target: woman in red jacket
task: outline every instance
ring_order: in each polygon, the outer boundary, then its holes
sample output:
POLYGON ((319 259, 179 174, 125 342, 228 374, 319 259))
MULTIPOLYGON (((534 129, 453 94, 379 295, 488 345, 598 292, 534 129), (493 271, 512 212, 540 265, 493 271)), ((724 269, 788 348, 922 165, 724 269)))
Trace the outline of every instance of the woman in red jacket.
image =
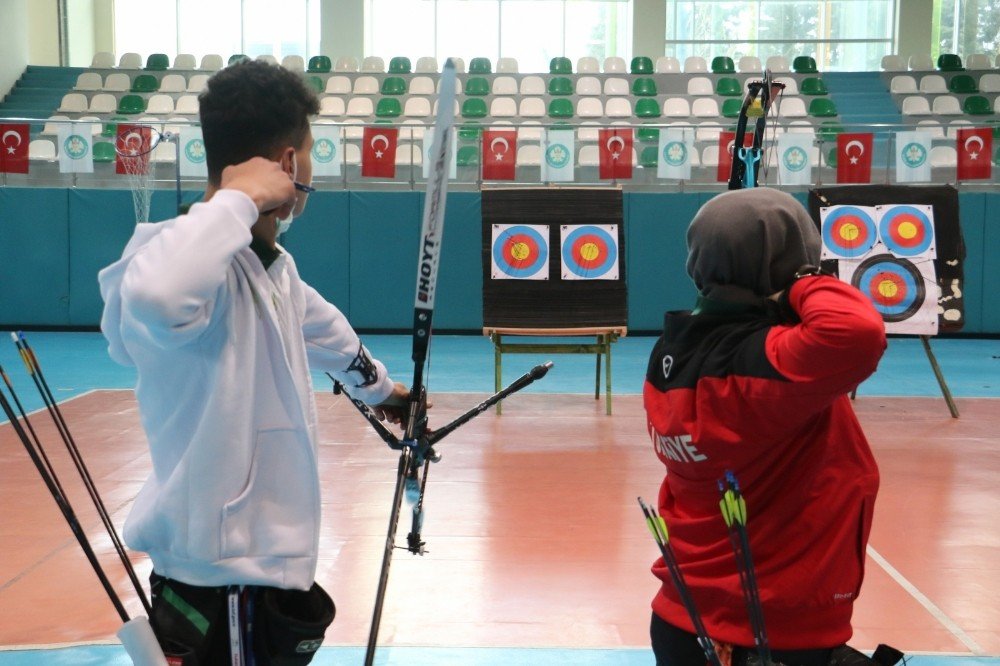
MULTIPOLYGON (((831 650, 850 639, 852 606, 859 592, 878 479, 878 468, 846 394, 874 372, 886 345, 883 321, 869 302, 853 286, 818 272, 820 237, 812 219, 793 197, 775 190, 759 188, 722 193, 703 206, 688 228, 688 272, 700 292, 694 312, 668 312, 663 333, 651 355, 643 392, 655 453, 667 468, 657 505, 669 528, 671 544, 708 633, 717 645, 734 647, 733 663, 737 665, 754 646, 735 561, 719 506, 717 482, 730 469, 740 481, 749 510, 749 537, 773 659, 789 666, 827 666, 831 650)), ((652 570, 664 583, 653 601, 651 638, 658 665, 705 665, 690 619, 660 558, 652 570)))

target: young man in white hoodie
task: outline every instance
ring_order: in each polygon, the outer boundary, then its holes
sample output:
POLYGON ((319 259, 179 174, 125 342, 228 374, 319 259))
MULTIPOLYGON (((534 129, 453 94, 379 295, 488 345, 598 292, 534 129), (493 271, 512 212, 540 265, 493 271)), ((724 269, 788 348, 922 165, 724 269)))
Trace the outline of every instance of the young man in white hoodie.
POLYGON ((157 224, 139 224, 120 260, 100 272, 99 282, 105 306, 101 324, 114 360, 137 368, 136 396, 151 452, 152 472, 136 499, 123 531, 129 547, 149 553, 152 560, 153 627, 162 644, 185 666, 230 663, 230 651, 238 639, 257 665, 272 663, 283 650, 304 665, 312 658, 333 615, 333 603, 315 582, 320 520, 316 414, 309 368, 328 371, 389 419, 399 422, 408 393, 404 386, 390 380, 383 365, 371 357, 342 313, 301 280, 291 256, 275 242, 280 229, 304 209, 312 176, 310 117, 318 112, 317 100, 297 74, 253 60, 229 67, 214 75, 199 98, 209 177, 204 199, 184 215, 157 224))

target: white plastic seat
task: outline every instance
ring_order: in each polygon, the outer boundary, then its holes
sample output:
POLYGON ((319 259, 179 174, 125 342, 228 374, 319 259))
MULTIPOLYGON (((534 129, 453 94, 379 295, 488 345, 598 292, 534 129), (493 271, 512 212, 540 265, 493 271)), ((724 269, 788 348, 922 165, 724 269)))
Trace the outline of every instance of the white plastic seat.
POLYGON ((518 84, 516 79, 511 76, 498 76, 493 80, 492 91, 492 95, 518 95, 518 84))
POLYGON ((175 56, 173 64, 173 69, 190 70, 196 69, 197 61, 193 54, 186 53, 182 53, 175 56))
POLYGON ((396 152, 395 161, 396 165, 403 166, 418 166, 422 165, 422 147, 408 142, 398 144, 396 152))
POLYGON ((115 55, 109 52, 96 52, 92 58, 91 69, 109 69, 115 67, 115 55))
POLYGON ((660 56, 655 60, 654 71, 657 73, 681 73, 681 68, 679 60, 675 57, 669 56, 660 56))
POLYGON ((585 145, 580 148, 577 161, 580 166, 598 166, 600 161, 598 145, 585 145))
POLYGON ((603 105, 601 99, 596 97, 582 97, 577 101, 576 113, 577 117, 584 118, 598 118, 604 115, 603 105))
POLYGON ((346 115, 350 117, 363 117, 372 115, 374 111, 372 100, 367 97, 354 97, 347 102, 346 115))
POLYGON ((438 62, 435 57, 427 56, 417 58, 414 72, 419 73, 437 73, 439 70, 438 62))
POLYGON ((600 81, 598 78, 591 76, 581 76, 577 78, 575 90, 577 95, 583 96, 586 95, 600 95, 602 89, 600 81))
POLYGON ((175 93, 184 92, 187 86, 187 82, 184 76, 179 74, 167 74, 160 80, 159 92, 164 93, 175 93))
POLYGON ((328 78, 325 87, 325 93, 330 94, 340 94, 338 95, 350 94, 352 90, 351 80, 347 76, 335 75, 328 78))
POLYGON ((703 166, 710 167, 717 167, 719 162, 719 152, 717 143, 709 145, 704 148, 701 155, 701 162, 703 166))
POLYGON ((903 116, 912 115, 931 115, 931 110, 930 105, 926 97, 918 95, 906 97, 902 100, 901 111, 903 116))
POLYGON ((632 107, 629 98, 623 97, 613 97, 607 99, 605 103, 605 115, 610 118, 630 118, 632 115, 632 107))
POLYGON ((996 93, 1000 92, 1000 74, 991 74, 983 74, 980 78, 978 85, 980 93, 996 93))
POLYGON ((932 71, 936 68, 933 60, 929 54, 914 54, 909 57, 908 62, 909 69, 912 71, 932 71))
POLYGON ((348 140, 355 140, 362 139, 364 134, 364 125, 344 125, 343 130, 344 138, 348 140))
POLYGON ((199 69, 209 71, 217 71, 223 68, 223 57, 219 54, 207 54, 202 57, 199 69))
POLYGON ((324 117, 339 116, 343 116, 346 110, 346 106, 343 98, 335 96, 325 96, 320 99, 320 104, 319 115, 324 117))
POLYGON ((179 97, 175 103, 174 113, 186 115, 198 115, 199 111, 199 107, 198 96, 195 94, 186 94, 179 97))
POLYGON ((70 117, 63 115, 53 115, 46 120, 41 133, 45 135, 57 135, 60 127, 65 123, 60 121, 69 121, 70 117))
POLYGON ((193 93, 199 93, 207 87, 207 83, 209 78, 209 74, 195 74, 190 77, 187 83, 186 92, 193 93))
POLYGON ((282 60, 281 65, 286 69, 296 72, 303 72, 305 69, 305 63, 303 57, 299 55, 287 55, 282 60))
POLYGON ((957 98, 951 95, 942 95, 935 97, 931 106, 933 115, 962 115, 963 113, 960 103, 957 98))
POLYGON ((815 138, 816 134, 815 126, 808 120, 794 120, 789 122, 786 131, 793 134, 806 134, 815 138))
POLYGON ((686 98, 678 97, 673 97, 665 100, 662 108, 664 117, 671 117, 676 118, 681 117, 685 118, 691 116, 689 103, 686 98))
POLYGON ((991 69, 990 57, 986 54, 980 53, 971 54, 966 57, 964 64, 967 70, 984 70, 991 69))
POLYGON ((360 76, 354 81, 353 94, 358 95, 373 95, 378 94, 379 90, 378 80, 373 76, 360 76))
MULTIPOLYGON (((454 107, 454 113, 456 117, 460 115, 460 106, 458 100, 454 100, 453 109, 454 107)), ((435 100, 432 108, 432 112, 435 116, 438 112, 439 104, 439 100, 435 100)))
POLYGON ((403 122, 404 127, 400 129, 400 136, 408 139, 412 141, 422 141, 425 135, 426 128, 423 122, 418 119, 412 118, 404 121, 403 122))
POLYGON ((601 124, 593 121, 584 121, 576 132, 576 139, 581 142, 594 142, 598 141, 601 124))
POLYGON ((890 81, 890 93, 903 94, 916 93, 918 90, 916 79, 912 76, 908 75, 895 75, 890 81))
POLYGON ((740 73, 753 73, 760 74, 763 70, 760 59, 755 56, 744 56, 739 59, 737 68, 740 73))
POLYGON ((545 104, 541 98, 535 97, 527 97, 520 100, 518 115, 525 118, 539 118, 544 117, 546 113, 545 104))
POLYGON ((105 80, 103 87, 103 91, 114 92, 124 92, 130 90, 131 86, 131 80, 128 74, 116 72, 108 75, 105 80))
POLYGON ((613 77, 605 79, 604 86, 604 94, 607 96, 621 96, 630 94, 629 82, 626 78, 613 77))
POLYGON ((717 143, 719 135, 724 128, 717 122, 708 121, 699 123, 695 131, 695 141, 704 141, 715 142, 717 143))
POLYGON ((930 153, 930 163, 932 167, 957 167, 957 152, 955 147, 947 145, 940 145, 938 146, 932 146, 930 153))
POLYGON ((881 69, 884 71, 907 71, 907 61, 903 56, 895 55, 887 55, 882 57, 881 62, 881 69))
POLYGON ((974 125, 971 121, 963 119, 957 119, 950 122, 946 130, 946 137, 957 141, 958 129, 965 129, 970 128, 974 125))
POLYGON ((937 138, 945 138, 946 134, 944 129, 941 125, 939 121, 931 119, 927 119, 918 121, 916 128, 918 131, 925 132, 931 135, 932 139, 937 138))
POLYGON ((697 99, 692 102, 691 111, 691 115, 695 117, 717 117, 720 115, 717 101, 713 98, 703 97, 697 99))
POLYGON ((994 112, 996 113, 1000 113, 1000 96, 998 96, 994 101, 994 112))
POLYGON ((362 60, 360 71, 365 72, 374 72, 385 73, 385 64, 383 58, 376 56, 368 56, 362 60))
POLYGON ((109 93, 100 93, 93 96, 90 101, 88 110, 92 113, 99 114, 108 114, 115 113, 117 109, 117 100, 115 96, 109 93))
POLYGON ((174 113, 174 100, 169 94, 154 94, 148 99, 146 110, 148 114, 169 115, 174 113))
POLYGON ((357 72, 359 68, 357 59, 351 56, 342 56, 337 59, 335 63, 334 70, 336 72, 357 72))
POLYGON ((495 72, 499 74, 514 74, 518 73, 518 63, 515 57, 501 57, 497 59, 495 72))
POLYGON ((600 69, 600 65, 597 57, 585 56, 579 58, 577 62, 576 70, 578 74, 586 74, 599 73, 600 69))
POLYGON ((520 93, 522 96, 527 95, 542 95, 546 94, 546 88, 544 80, 539 76, 530 75, 532 76, 526 76, 521 80, 520 87, 520 93))
POLYGON ((808 115, 805 103, 801 97, 791 97, 786 99, 781 100, 778 106, 778 111, 779 117, 791 118, 800 117, 805 117, 808 115))
POLYGON ((541 142, 543 131, 539 121, 532 120, 522 121, 518 129, 518 142, 541 142))
POLYGON ((498 118, 507 118, 517 116, 517 103, 513 97, 495 97, 491 103, 489 112, 490 116, 498 118))
POLYGON ((797 82, 793 77, 775 77, 775 82, 782 83, 786 86, 780 95, 785 96, 795 96, 799 94, 799 90, 797 82))
POLYGON ((101 75, 95 72, 83 72, 78 77, 74 87, 76 90, 93 91, 100 90, 103 85, 101 75))
POLYGON ((773 73, 786 73, 790 71, 788 59, 783 56, 775 55, 776 56, 771 56, 766 59, 766 69, 770 70, 773 73))
POLYGON ((517 166, 524 166, 528 167, 535 166, 540 166, 541 160, 541 146, 534 144, 519 146, 516 157, 516 162, 517 166))
POLYGON ((56 155, 55 144, 52 140, 46 139, 35 139, 30 141, 28 148, 28 154, 29 160, 56 160, 56 155))
MULTIPOLYGON (((461 95, 463 91, 463 85, 461 79, 456 78, 455 83, 455 92, 457 95, 461 95)), ((440 93, 441 83, 441 79, 439 78, 436 85, 436 89, 437 93, 440 93)))
POLYGON ((361 158, 361 152, 360 147, 356 144, 348 143, 344 145, 344 157, 346 165, 356 166, 360 164, 361 158))
POLYGON ((410 96, 404 104, 403 115, 410 118, 424 118, 430 116, 431 112, 431 104, 428 98, 420 97, 414 97, 410 96))
POLYGON ((119 61, 118 68, 121 69, 142 69, 143 65, 141 54, 129 52, 122 55, 119 61))
POLYGON ((420 75, 422 76, 415 76, 411 79, 409 87, 409 94, 414 95, 431 95, 435 94, 435 87, 434 80, 428 76, 420 75))
POLYGON ((155 163, 172 163, 176 162, 176 148, 171 142, 161 142, 156 145, 151 156, 151 161, 155 163))
POLYGON ((919 91, 925 93, 944 93, 948 92, 947 84, 943 76, 935 74, 922 76, 919 83, 919 91))
POLYGON ((272 65, 278 65, 277 59, 274 55, 270 54, 260 54, 256 56, 255 60, 266 63, 272 65))
POLYGON ((687 95, 714 95, 714 87, 710 78, 701 76, 690 77, 688 81, 687 90, 687 95))
POLYGON ((460 57, 454 56, 450 56, 445 59, 446 62, 448 59, 452 60, 453 66, 457 74, 458 73, 465 73, 466 67, 464 59, 460 57))
POLYGON ((705 58, 698 56, 690 56, 685 58, 683 70, 686 73, 704 73, 708 72, 708 67, 705 58))
POLYGON ((603 69, 604 73, 626 73, 627 69, 625 61, 623 58, 614 56, 604 58, 603 69))

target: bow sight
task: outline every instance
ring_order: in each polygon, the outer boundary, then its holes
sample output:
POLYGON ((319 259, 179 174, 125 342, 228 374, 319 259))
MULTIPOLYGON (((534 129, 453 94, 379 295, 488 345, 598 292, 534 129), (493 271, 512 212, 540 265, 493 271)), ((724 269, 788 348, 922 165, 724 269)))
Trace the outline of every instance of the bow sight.
POLYGON ((785 84, 774 81, 771 70, 765 70, 762 79, 748 82, 748 91, 741 107, 733 144, 732 166, 728 189, 732 190, 757 187, 767 115, 773 102, 784 90, 785 84), (744 147, 747 126, 749 118, 754 118, 753 141, 750 147, 744 147))

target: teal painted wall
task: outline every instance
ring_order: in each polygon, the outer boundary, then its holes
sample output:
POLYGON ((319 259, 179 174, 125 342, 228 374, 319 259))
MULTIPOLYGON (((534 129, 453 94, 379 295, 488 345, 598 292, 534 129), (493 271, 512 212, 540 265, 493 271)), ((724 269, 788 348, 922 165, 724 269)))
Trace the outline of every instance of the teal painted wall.
MULTIPOLYGON (((118 257, 132 229, 132 203, 129 191, 25 188, 0 188, 0 326, 94 326, 99 323, 101 303, 96 281, 97 271, 118 257)), ((408 329, 412 323, 417 248, 424 195, 418 192, 319 192, 311 196, 309 206, 282 241, 295 257, 303 278, 346 313, 357 329, 408 329)), ((665 194, 633 193, 625 194, 626 272, 629 288, 629 326, 633 331, 659 329, 664 310, 689 308, 696 294, 685 272, 685 230, 690 219, 712 193, 665 194)), ((481 211, 479 194, 462 192, 449 194, 435 318, 437 328, 478 331, 482 324, 481 211)), ((962 228, 968 252, 965 268, 966 333, 1000 333, 1000 291, 995 288, 1000 262, 1000 220, 990 219, 991 211, 1000 210, 1000 194, 968 193, 960 195, 962 228)), ((175 204, 172 192, 158 191, 154 197, 151 218, 169 218, 175 204)))

